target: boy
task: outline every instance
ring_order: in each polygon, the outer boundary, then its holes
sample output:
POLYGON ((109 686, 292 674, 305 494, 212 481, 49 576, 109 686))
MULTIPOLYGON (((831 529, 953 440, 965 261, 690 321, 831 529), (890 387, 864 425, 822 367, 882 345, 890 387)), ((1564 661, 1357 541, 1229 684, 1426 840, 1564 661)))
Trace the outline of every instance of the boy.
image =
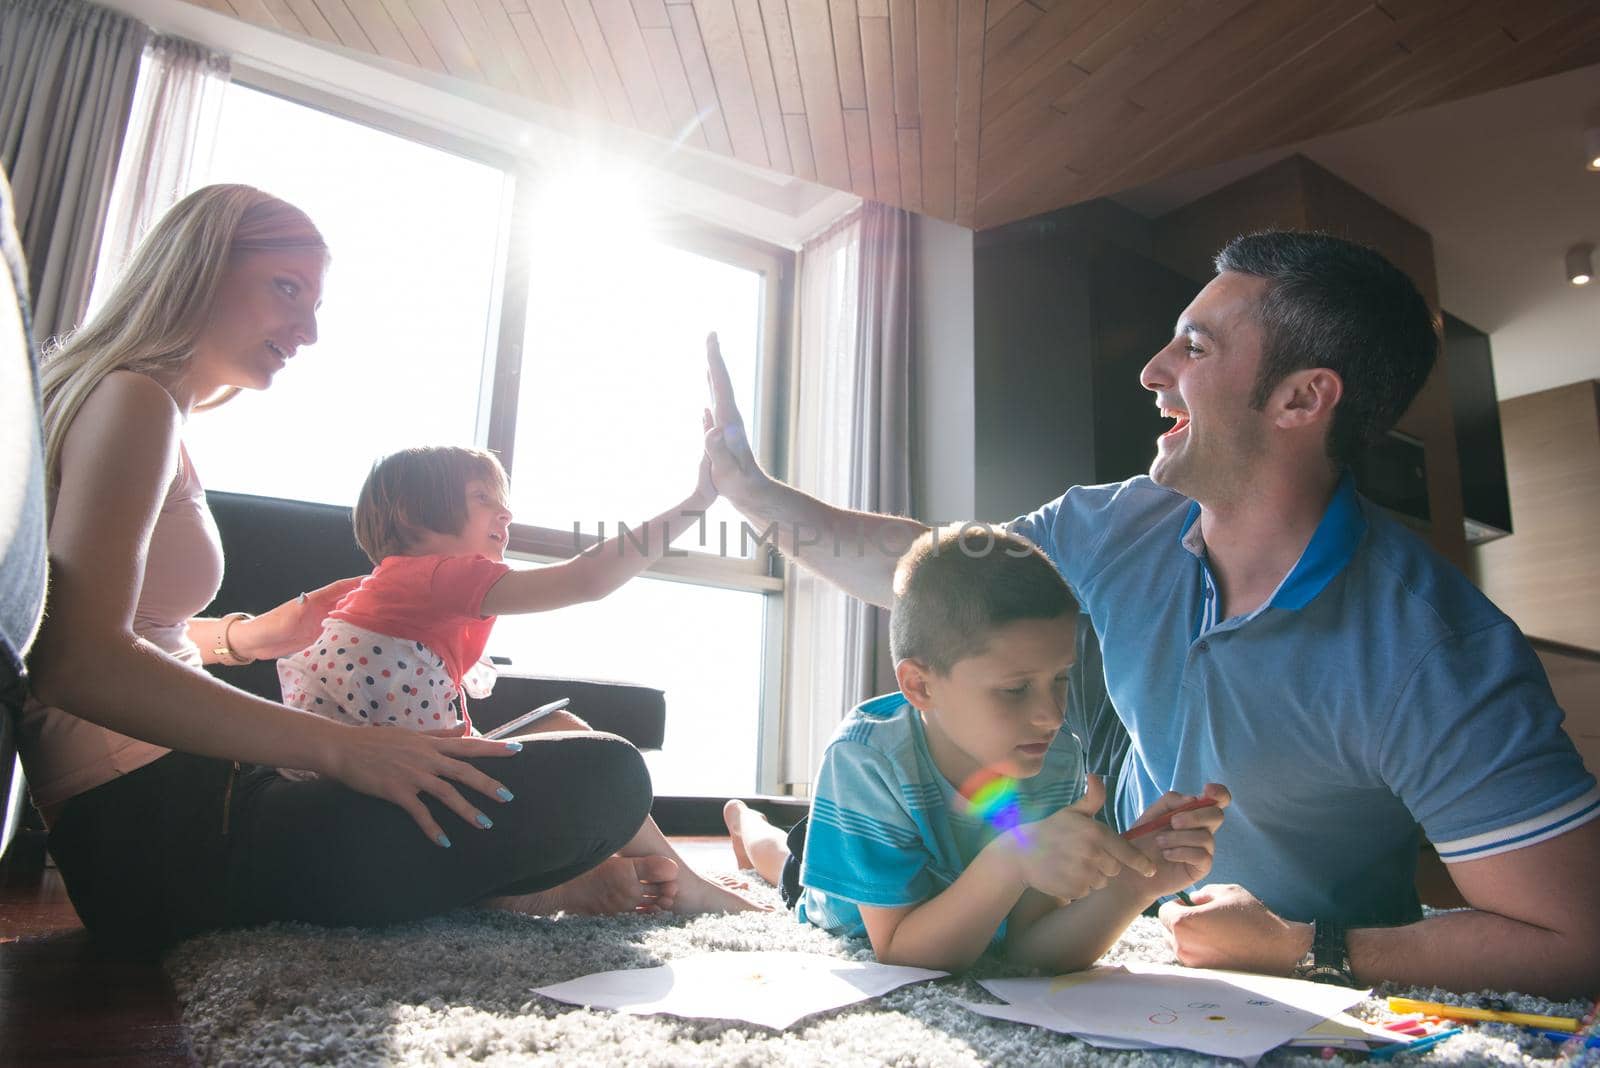
MULTIPOLYGON (((1127 842, 1093 818, 1105 798, 1098 778, 1086 780, 1079 741, 1062 727, 1078 606, 1053 565, 1029 541, 995 529, 970 525, 956 532, 923 534, 901 560, 895 573, 890 642, 901 692, 869 700, 845 717, 824 755, 809 820, 788 839, 735 799, 724 813, 738 861, 784 887, 800 918, 839 934, 867 935, 880 962, 956 970, 969 966, 993 943, 1024 964, 1064 971, 1087 967, 1149 904, 1202 878, 1210 869, 1215 831, 1231 796, 1218 784, 1205 787, 1216 805, 1172 816, 1172 828, 1127 842)), ((1170 792, 1143 814, 1142 823, 1194 799, 1170 792)))

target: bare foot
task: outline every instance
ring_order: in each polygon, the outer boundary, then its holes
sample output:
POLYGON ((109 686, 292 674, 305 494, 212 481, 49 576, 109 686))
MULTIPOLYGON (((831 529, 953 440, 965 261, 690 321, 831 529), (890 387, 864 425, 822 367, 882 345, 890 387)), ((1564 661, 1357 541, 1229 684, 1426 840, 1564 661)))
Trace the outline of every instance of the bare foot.
POLYGON ((676 896, 671 910, 678 915, 686 915, 748 911, 773 911, 767 906, 757 904, 724 885, 700 875, 685 866, 679 870, 676 896))
POLYGON ((744 846, 744 820, 750 818, 765 819, 761 814, 749 809, 741 800, 735 798, 727 801, 724 806, 723 815, 738 868, 746 871, 753 866, 744 846))
POLYGON ((708 879, 724 887, 737 892, 750 890, 752 885, 750 881, 734 873, 715 872, 705 875, 708 879))
POLYGON ((658 856, 625 857, 612 856, 594 868, 554 888, 529 894, 487 899, 486 906, 533 915, 549 915, 560 912, 588 915, 605 915, 629 912, 652 912, 673 910, 679 899, 681 873, 673 859, 658 856))

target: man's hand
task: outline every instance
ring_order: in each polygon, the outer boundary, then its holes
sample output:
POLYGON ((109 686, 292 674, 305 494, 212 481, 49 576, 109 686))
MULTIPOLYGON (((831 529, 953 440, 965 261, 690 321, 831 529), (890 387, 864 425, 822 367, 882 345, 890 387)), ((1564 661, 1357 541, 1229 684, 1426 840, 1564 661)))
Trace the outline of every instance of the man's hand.
MULTIPOLYGON (((1170 829, 1144 835, 1133 840, 1137 847, 1157 864, 1157 874, 1141 888, 1154 898, 1192 885, 1210 873, 1215 849, 1215 833, 1224 820, 1224 810, 1231 802, 1231 793, 1221 784, 1206 785, 1202 796, 1217 800, 1215 805, 1176 814, 1171 819, 1170 829)), ((1141 815, 1135 826, 1157 819, 1195 799, 1187 795, 1169 791, 1141 815)))
MULTIPOLYGON (((693 510, 703 511, 709 508, 719 495, 712 473, 712 463, 709 451, 703 451, 697 471, 697 480, 695 489, 686 503, 693 510)), ((703 412, 702 425, 703 434, 710 435, 714 426, 713 414, 707 409, 703 412)))
POLYGON ((1089 775, 1084 796, 1079 801, 1039 821, 1019 826, 1002 837, 1013 852, 1021 878, 1027 885, 1065 904, 1083 897, 1104 886, 1127 866, 1143 876, 1153 875, 1157 866, 1138 849, 1093 818, 1104 804, 1105 790, 1100 776, 1089 775))
POLYGON ((1277 916, 1243 887, 1233 884, 1211 884, 1191 893, 1192 907, 1172 899, 1161 906, 1158 917, 1167 929, 1180 962, 1187 966, 1248 971, 1268 975, 1289 975, 1311 946, 1312 932, 1309 924, 1288 922, 1277 916))
POLYGON ((711 395, 711 424, 705 432, 705 453, 710 462, 710 473, 716 492, 730 501, 742 512, 747 510, 770 479, 760 467, 752 450, 743 420, 736 403, 732 383, 721 355, 717 335, 713 332, 707 336, 707 379, 711 395))

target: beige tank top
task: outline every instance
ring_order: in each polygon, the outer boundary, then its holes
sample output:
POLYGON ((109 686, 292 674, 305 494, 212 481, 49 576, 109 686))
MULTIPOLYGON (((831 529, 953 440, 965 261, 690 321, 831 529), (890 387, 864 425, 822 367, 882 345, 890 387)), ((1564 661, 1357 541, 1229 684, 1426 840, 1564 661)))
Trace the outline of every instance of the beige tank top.
MULTIPOLYGON (((180 462, 157 517, 149 545, 140 596, 132 625, 136 635, 183 663, 199 668, 203 663, 199 650, 186 635, 187 622, 212 601, 221 583, 223 564, 221 542, 200 482, 186 450, 180 444, 180 462)), ((36 805, 48 813, 68 799, 164 756, 170 750, 128 737, 30 698, 24 708, 19 743, 26 776, 36 805)))

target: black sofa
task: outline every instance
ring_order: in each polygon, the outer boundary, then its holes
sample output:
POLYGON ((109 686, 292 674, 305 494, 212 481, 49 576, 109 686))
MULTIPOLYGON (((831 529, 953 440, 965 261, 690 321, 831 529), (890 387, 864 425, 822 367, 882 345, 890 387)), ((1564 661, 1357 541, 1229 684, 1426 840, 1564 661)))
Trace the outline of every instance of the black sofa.
MULTIPOLYGON (((344 577, 366 574, 373 566, 355 543, 349 508, 223 492, 208 492, 208 499, 224 545, 226 568, 223 584, 206 614, 217 615, 233 611, 264 612, 301 593, 344 577)), ((596 729, 620 735, 642 749, 661 748, 665 721, 665 699, 662 690, 628 683, 518 675, 513 664, 501 666, 492 696, 469 702, 473 723, 484 732, 555 698, 571 697, 570 710, 596 729)), ((262 661, 242 667, 213 666, 210 670, 233 685, 275 701, 281 696, 274 662, 262 661)))

